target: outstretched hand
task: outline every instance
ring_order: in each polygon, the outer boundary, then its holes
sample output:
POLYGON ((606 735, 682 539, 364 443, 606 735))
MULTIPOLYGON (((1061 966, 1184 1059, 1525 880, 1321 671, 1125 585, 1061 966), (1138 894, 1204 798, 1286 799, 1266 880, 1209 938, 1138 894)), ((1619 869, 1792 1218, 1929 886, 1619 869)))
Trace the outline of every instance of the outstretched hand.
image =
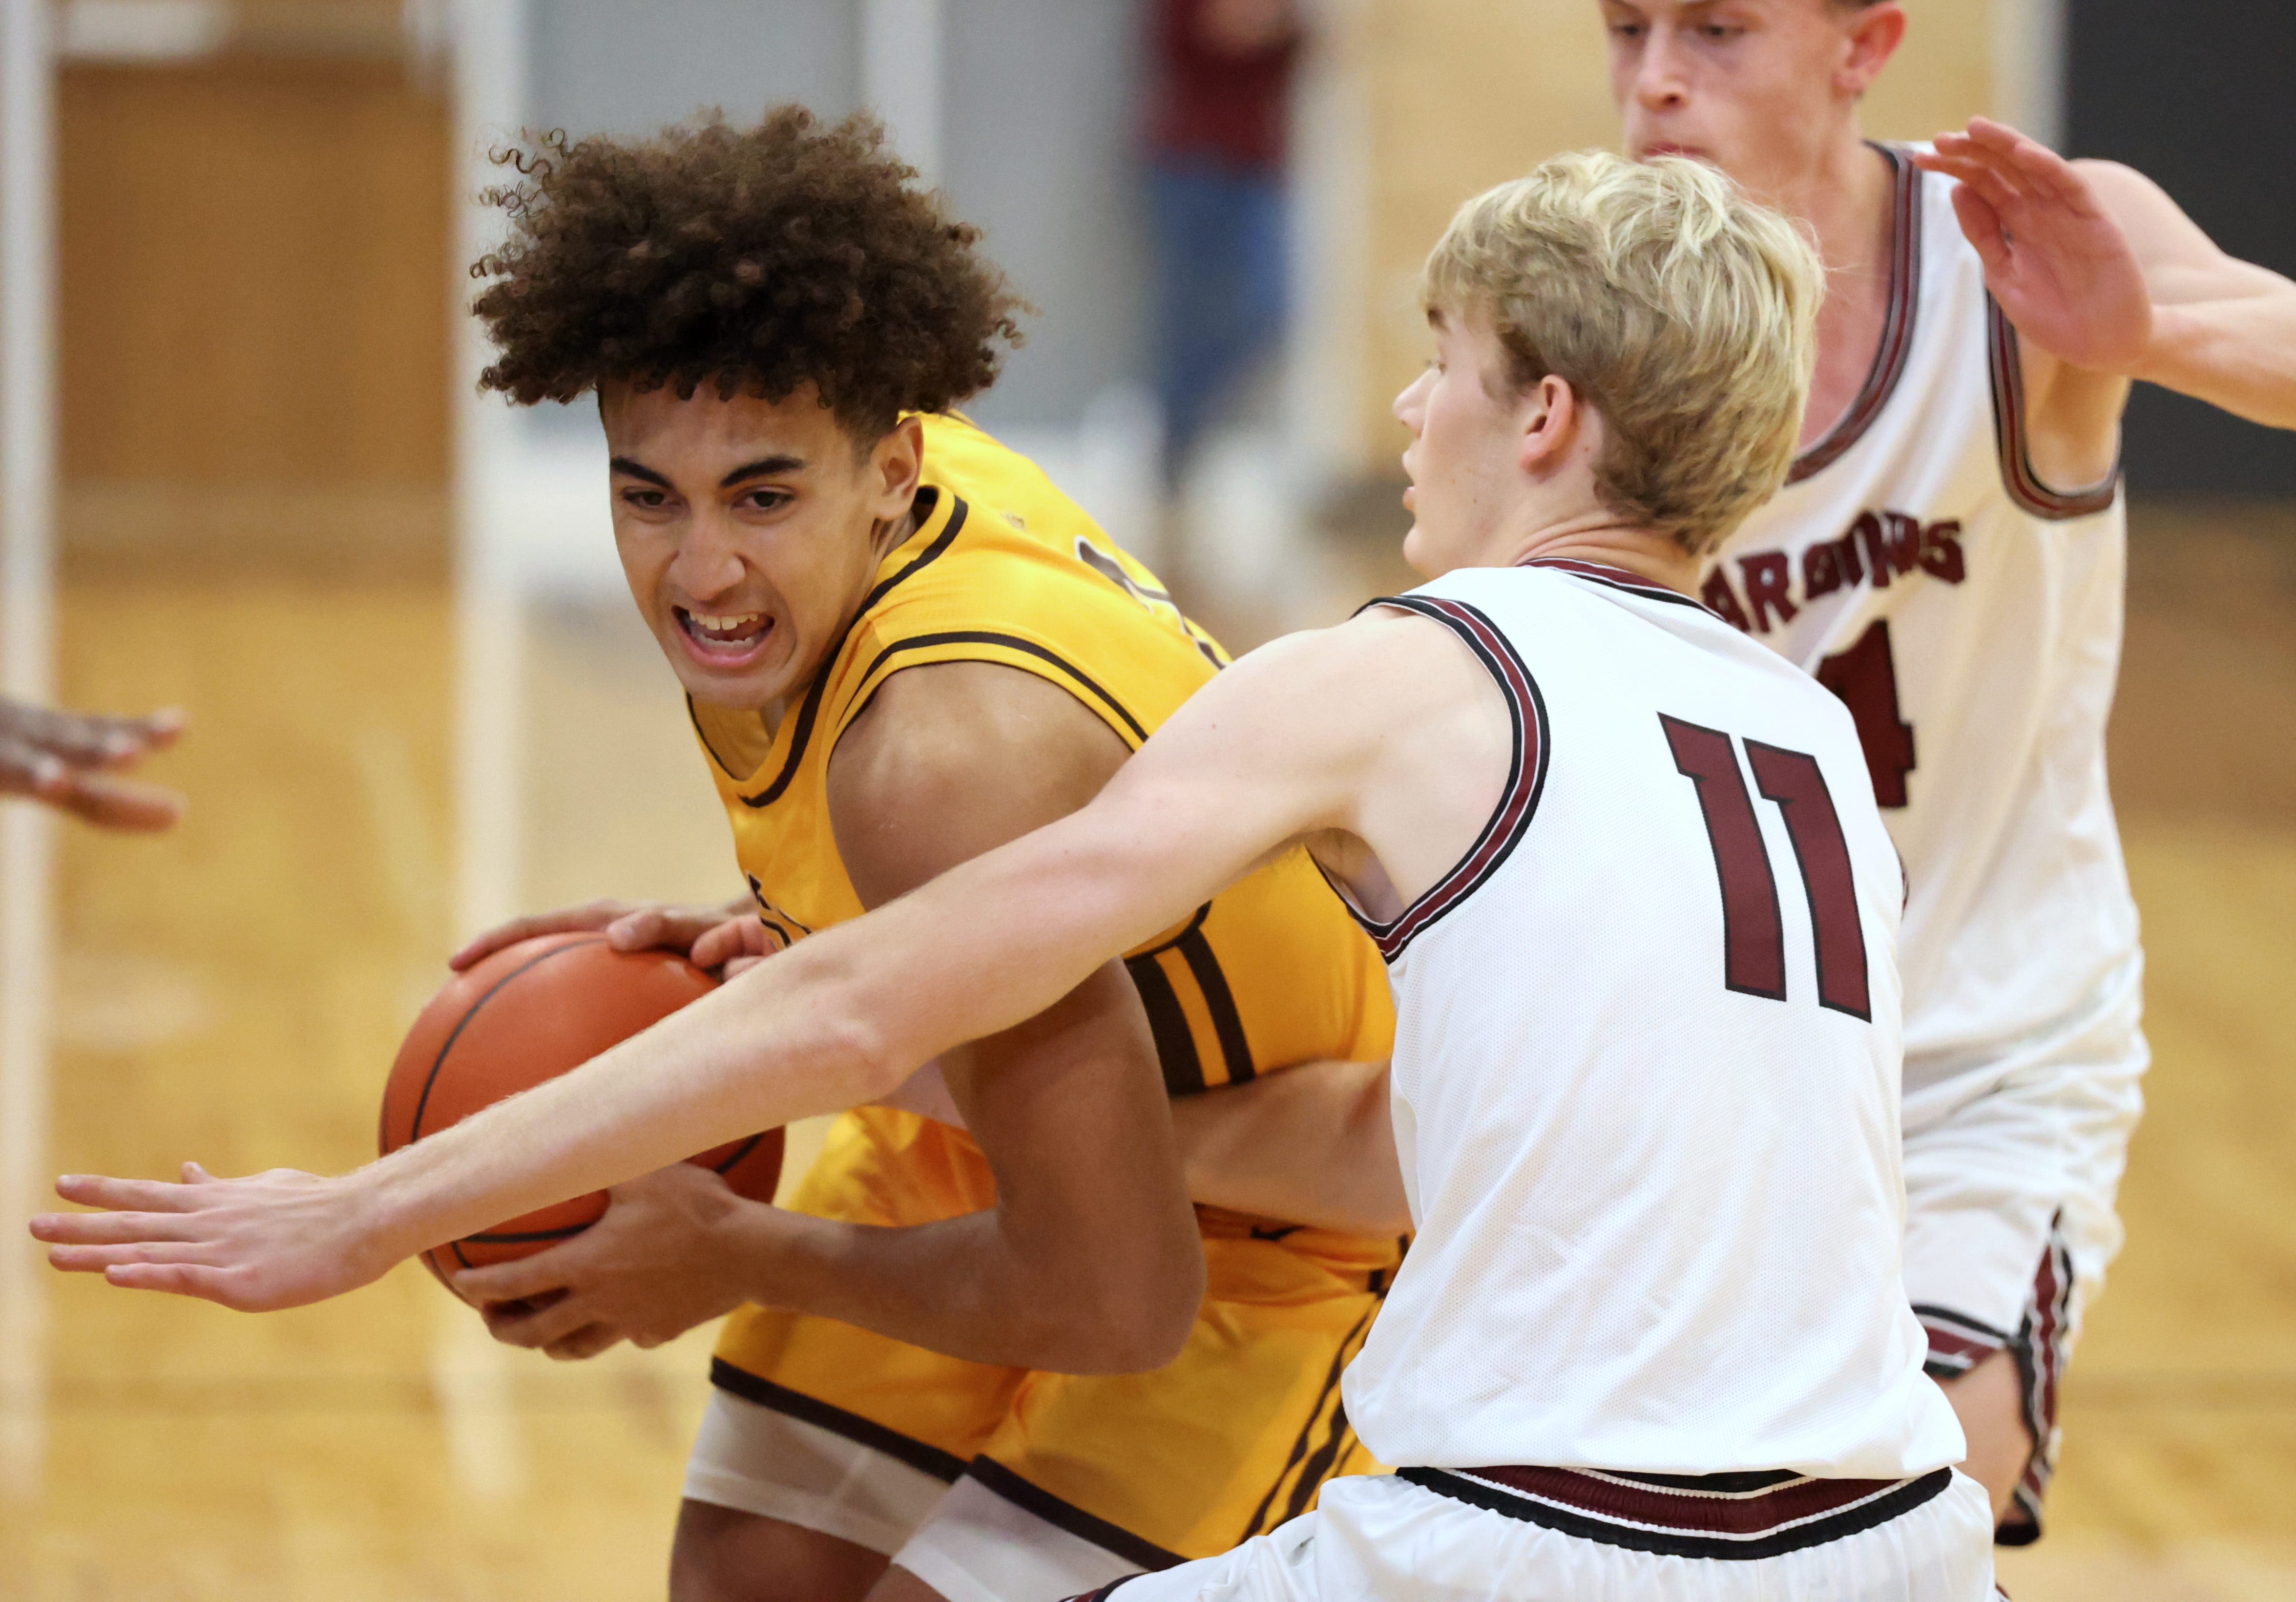
POLYGON ((55 1187, 64 1199, 102 1211, 37 1215, 30 1233, 51 1245, 49 1262, 65 1271, 102 1273, 111 1285, 193 1296, 244 1311, 271 1310, 322 1301, 377 1279, 403 1254, 382 1243, 373 1217, 373 1200, 361 1194, 356 1175, 330 1179, 291 1170, 275 1170, 242 1179, 219 1179, 187 1162, 180 1184, 67 1175, 55 1187))
POLYGON ((173 709, 133 718, 81 714, 0 698, 0 793, 34 798, 102 828, 152 833, 173 826, 183 811, 183 798, 174 791, 114 776, 152 752, 174 744, 184 724, 181 712, 173 709))
POLYGON ((1958 180, 1951 197, 1963 231, 1981 259, 1988 288, 2020 335, 2070 367, 2126 377, 2138 371, 2152 343, 2152 299, 2137 257, 2119 222, 2105 209, 2090 183, 2070 162, 2012 127, 1975 117, 1965 132, 1939 134, 1933 152, 1915 152, 1916 165, 1958 180))

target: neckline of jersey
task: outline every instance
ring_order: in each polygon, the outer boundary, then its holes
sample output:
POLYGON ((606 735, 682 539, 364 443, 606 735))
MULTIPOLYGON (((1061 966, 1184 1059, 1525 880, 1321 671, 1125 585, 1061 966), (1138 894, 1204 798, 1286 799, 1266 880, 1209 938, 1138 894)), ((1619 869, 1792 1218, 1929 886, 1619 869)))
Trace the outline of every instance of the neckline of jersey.
POLYGON ((1530 557, 1515 564, 1518 568, 1550 570, 1651 599, 1688 606, 1718 620, 1727 621, 1700 600, 1621 567, 1575 558, 1554 557, 1530 557))
POLYGON ((1786 480, 1791 485, 1815 476, 1849 451, 1874 423, 1894 391, 1906 365, 1918 308, 1923 218, 1921 173, 1902 146, 1869 141, 1867 145, 1890 162, 1893 171, 1890 281, 1882 333, 1866 377, 1851 406, 1821 439, 1794 459, 1786 480))

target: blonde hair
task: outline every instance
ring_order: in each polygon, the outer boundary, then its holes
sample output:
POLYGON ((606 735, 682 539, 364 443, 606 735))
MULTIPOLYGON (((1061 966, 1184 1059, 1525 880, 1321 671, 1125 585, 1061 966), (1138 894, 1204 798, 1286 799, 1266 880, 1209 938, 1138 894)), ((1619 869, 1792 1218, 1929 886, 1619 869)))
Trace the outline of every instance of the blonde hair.
POLYGON ((1604 419, 1607 438, 1595 466, 1596 489, 1606 507, 1635 524, 1668 536, 1694 555, 1710 550, 1783 484, 1792 459, 1815 359, 1815 319, 1825 280, 1816 250, 1795 224, 1751 201, 1718 171, 1679 157, 1637 163, 1603 152, 1565 153, 1466 202, 1429 258, 1421 282, 1427 308, 1488 318, 1506 353, 1509 382, 1519 394, 1552 374, 1604 419))

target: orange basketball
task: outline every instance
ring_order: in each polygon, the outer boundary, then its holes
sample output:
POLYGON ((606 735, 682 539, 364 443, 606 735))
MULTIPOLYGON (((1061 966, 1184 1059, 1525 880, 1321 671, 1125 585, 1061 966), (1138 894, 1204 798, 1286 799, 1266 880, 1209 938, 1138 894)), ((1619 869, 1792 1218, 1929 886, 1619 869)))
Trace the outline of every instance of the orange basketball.
MULTIPOLYGON (((396 1057, 383 1097, 379 1146, 384 1154, 452 1125, 503 1098, 570 1070, 709 992, 717 983, 705 971, 669 951, 619 952, 597 932, 543 936, 504 949, 450 980, 419 1015, 396 1057)), ((522 1257, 578 1233, 603 1214, 608 1197, 598 1192, 527 1214, 424 1253, 430 1269, 449 1287, 455 1271, 522 1257)), ((780 1175, 783 1132, 773 1129, 690 1158, 721 1173, 738 1195, 770 1202, 780 1175)))

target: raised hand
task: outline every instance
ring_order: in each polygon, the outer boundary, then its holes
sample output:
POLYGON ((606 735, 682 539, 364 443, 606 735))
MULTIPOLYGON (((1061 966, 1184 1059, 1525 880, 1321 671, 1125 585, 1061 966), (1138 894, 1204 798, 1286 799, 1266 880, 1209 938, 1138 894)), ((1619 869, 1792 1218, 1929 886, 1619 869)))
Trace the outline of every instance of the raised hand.
POLYGON ((177 740, 184 723, 180 711, 168 710, 136 718, 85 715, 0 698, 0 793, 35 798, 102 828, 152 833, 173 826, 183 812, 183 798, 174 791, 111 776, 177 740))
POLYGON ((660 949, 676 951, 704 968, 718 968, 752 948, 739 936, 719 935, 705 943, 705 938, 729 923, 746 923, 758 927, 754 955, 763 955, 763 927, 745 900, 715 907, 681 907, 658 903, 601 900, 574 908, 520 917, 475 937, 449 957, 449 965, 457 972, 469 968, 496 950, 539 935, 602 930, 617 950, 630 951, 660 949))
POLYGON ((31 1220, 31 1234, 50 1245, 51 1265, 66 1271, 100 1273, 112 1285, 198 1297, 243 1311, 268 1310, 315 1302, 370 1283, 422 1243, 399 1250, 385 1245, 357 1175, 331 1179, 290 1170, 275 1170, 242 1179, 217 1179, 195 1163, 185 1163, 180 1184, 70 1175, 58 1180, 57 1192, 67 1200, 107 1211, 43 1214, 31 1220))
POLYGON ((2131 375, 2143 365, 2152 345, 2153 302, 2144 271, 2122 226, 2101 202, 2093 186, 2071 163, 2011 127, 1977 117, 1964 132, 1939 134, 1934 152, 1915 152, 1917 165, 1958 180, 1951 197, 1964 233, 1982 259, 1987 286, 2021 336, 2071 367, 2099 374, 2131 375))

